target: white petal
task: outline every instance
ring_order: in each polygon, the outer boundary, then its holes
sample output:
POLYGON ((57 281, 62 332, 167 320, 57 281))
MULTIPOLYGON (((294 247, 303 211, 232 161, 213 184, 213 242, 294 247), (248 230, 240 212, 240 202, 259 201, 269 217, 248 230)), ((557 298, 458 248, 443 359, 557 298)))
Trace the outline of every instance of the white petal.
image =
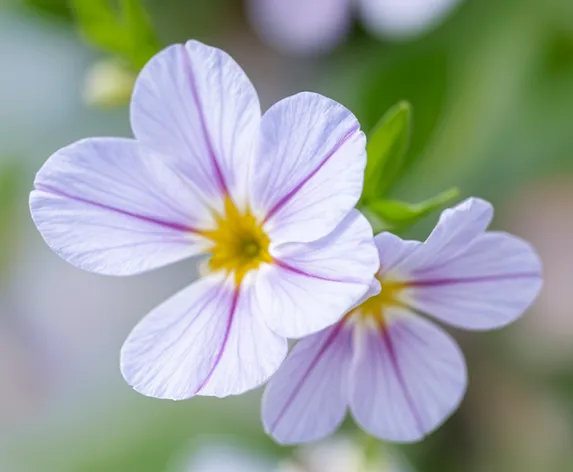
POLYGON ((339 324, 301 340, 293 349, 279 370, 270 381, 263 396, 262 405, 262 415, 265 431, 281 444, 291 444, 318 440, 334 432, 345 418, 348 401, 348 371, 352 358, 352 329, 343 323, 339 324))
POLYGON ((256 276, 255 286, 259 309, 269 326, 281 336, 298 338, 323 329, 341 319, 369 289, 374 275, 378 267, 377 253, 372 238, 372 230, 366 219, 354 209, 340 226, 328 236, 312 243, 297 243, 285 244, 274 249, 272 253, 275 263, 262 266, 256 276))
POLYGON ((121 368, 124 378, 137 391, 147 396, 178 400, 190 398, 196 394, 223 396, 242 393, 263 383, 278 367, 286 354, 286 341, 272 333, 250 310, 250 296, 247 290, 238 290, 232 277, 227 279, 221 273, 202 278, 155 309, 136 326, 124 344, 121 354, 121 368))
POLYGON ((390 233, 385 232, 375 235, 374 240, 378 251, 380 262, 380 274, 383 275, 392 272, 397 265, 398 265, 412 253, 421 243, 417 241, 404 240, 390 233))
POLYGON ((356 348, 357 352, 350 378, 351 386, 350 408, 355 419, 368 433, 385 440, 400 442, 418 441, 441 425, 457 408, 465 392, 467 381, 465 362, 458 346, 451 337, 428 321, 413 315, 395 312, 386 317, 386 324, 383 330, 364 325, 357 326, 356 348))
POLYGON ((351 2, 347 0, 249 0, 247 3, 249 16, 261 37, 276 48, 288 54, 311 54, 325 52, 335 47, 344 37, 351 23, 351 2))
POLYGON ((542 274, 541 263, 535 249, 528 243, 509 234, 498 232, 484 233, 472 241, 464 251, 460 252, 453 258, 426 268, 422 271, 411 273, 410 288, 403 293, 410 305, 416 309, 455 326, 468 329, 491 329, 503 326, 515 320, 533 303, 542 286, 542 274))
POLYGON ((269 329, 261 316, 256 315, 255 296, 251 282, 251 276, 247 276, 242 282, 240 295, 233 327, 229 334, 224 351, 221 356, 217 368, 205 385, 198 393, 204 395, 223 397, 227 395, 240 393, 257 387, 264 383, 279 367, 286 356, 288 349, 287 341, 269 329))
POLYGON ((251 203, 255 212, 265 218, 265 229, 275 244, 283 242, 306 242, 315 240, 326 235, 335 228, 355 205, 361 194, 366 160, 365 137, 357 120, 351 112, 336 102, 315 93, 302 93, 280 101, 265 113, 262 122, 262 143, 253 168, 251 203))
POLYGON ((187 180, 174 169, 163 157, 131 140, 115 138, 96 138, 77 142, 56 152, 39 171, 35 180, 35 188, 30 197, 31 214, 36 225, 49 246, 65 260, 82 269, 108 275, 127 275, 139 273, 195 255, 204 249, 205 243, 195 232, 199 228, 212 225, 210 213, 187 180))
POLYGON ((183 45, 173 45, 160 52, 143 68, 135 85, 131 108, 132 127, 137 139, 171 156, 189 179, 209 197, 217 199, 228 192, 239 205, 246 199, 246 187, 251 158, 258 140, 258 132, 260 121, 260 108, 256 91, 239 65, 225 52, 196 41, 190 41, 183 45))
POLYGON ((454 207, 443 211, 436 226, 425 242, 421 245, 407 257, 403 258, 395 267, 398 272, 404 271, 409 272, 413 270, 420 272, 439 264, 441 265, 452 259, 460 252, 466 249, 473 239, 485 232, 493 217, 493 208, 491 204, 478 198, 470 198, 454 207))

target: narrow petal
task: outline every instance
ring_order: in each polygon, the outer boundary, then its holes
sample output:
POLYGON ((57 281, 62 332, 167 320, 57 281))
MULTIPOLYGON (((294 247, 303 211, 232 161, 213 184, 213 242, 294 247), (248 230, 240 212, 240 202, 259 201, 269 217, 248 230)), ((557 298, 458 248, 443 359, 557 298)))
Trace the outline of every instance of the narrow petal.
POLYGON ((280 335, 292 338, 297 338, 319 331, 341 319, 368 290, 379 264, 370 226, 366 219, 354 209, 340 226, 328 236, 312 243, 289 243, 276 248, 271 252, 275 263, 263 266, 258 272, 255 284, 259 309, 269 326, 280 335))
POLYGON ((456 410, 464 395, 467 383, 467 373, 462 353, 453 339, 441 329, 419 317, 395 311, 386 318, 386 324, 383 329, 362 325, 356 336, 356 357, 350 377, 352 388, 350 395, 350 408, 355 419, 368 433, 385 440, 400 442, 411 442, 420 440, 439 426, 456 410))
POLYGON ((378 251, 380 262, 380 273, 385 274, 389 273, 413 252, 421 243, 417 241, 403 240, 391 233, 383 232, 385 233, 380 233, 373 238, 378 251))
POLYGON ((279 370, 270 381, 264 393, 262 401, 262 418, 265 431, 281 444, 289 444, 313 441, 326 437, 337 429, 345 417, 348 401, 348 371, 352 357, 352 329, 343 323, 339 323, 332 327, 301 340, 293 349, 279 370))
POLYGON ((410 305, 417 310, 428 314, 457 327, 480 330, 497 328, 510 323, 523 314, 535 300, 542 286, 542 270, 540 260, 534 248, 528 243, 514 236, 500 232, 488 232, 473 240, 467 248, 442 264, 438 261, 433 265, 411 275, 410 289, 404 291, 404 295, 410 305))
POLYGON ((480 235, 487 229, 493 217, 493 208, 491 204, 478 198, 469 198, 455 207, 443 211, 436 226, 426 241, 395 267, 399 271, 415 271, 419 272, 435 266, 437 264, 443 264, 455 257, 457 253, 465 250, 474 238, 480 235))
POLYGON ((283 242, 309 242, 324 236, 334 229, 355 205, 361 195, 366 158, 365 137, 357 120, 352 113, 340 104, 315 93, 301 93, 279 102, 266 112, 261 123, 262 143, 253 168, 251 203, 255 211, 265 219, 265 229, 275 244, 283 242))
POLYGON ((325 52, 335 47, 344 37, 351 24, 351 2, 347 0, 314 0, 310 2, 306 0, 249 0, 247 3, 249 16, 261 37, 277 49, 288 54, 311 54, 325 52))
POLYGON ((189 182, 174 169, 163 157, 131 140, 115 138, 95 138, 81 141, 59 150, 51 156, 37 174, 30 198, 31 213, 36 225, 49 246, 65 260, 82 269, 108 275, 129 275, 139 273, 174 262, 199 253, 204 249, 205 243, 195 230, 212 224, 210 213, 189 182))
POLYGON ((190 398, 196 394, 223 396, 242 393, 263 383, 278 367, 286 355, 286 341, 270 331, 261 320, 256 318, 250 308, 250 296, 247 289, 243 290, 236 287, 233 280, 220 273, 202 278, 155 309, 137 325, 126 340, 121 353, 121 368, 124 378, 138 392, 151 397, 179 400, 190 398))
POLYGON ((158 53, 143 69, 136 82, 131 107, 131 124, 137 139, 160 150, 173 158, 184 173, 207 196, 213 198, 229 193, 237 203, 245 200, 250 160, 257 142, 261 114, 258 98, 253 86, 241 67, 225 52, 196 41, 190 41, 183 45, 173 45, 158 53))

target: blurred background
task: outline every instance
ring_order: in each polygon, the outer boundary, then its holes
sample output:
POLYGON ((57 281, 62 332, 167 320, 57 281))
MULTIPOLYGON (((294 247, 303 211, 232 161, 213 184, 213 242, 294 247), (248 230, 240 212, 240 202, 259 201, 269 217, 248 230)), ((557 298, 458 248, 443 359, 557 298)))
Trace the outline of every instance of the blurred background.
MULTIPOLYGON (((58 258, 43 242, 29 216, 27 200, 35 173, 53 151, 80 138, 99 135, 130 136, 127 102, 133 78, 147 51, 131 63, 119 65, 105 49, 86 42, 67 0, 0 0, 0 472, 240 472, 244 471, 365 472, 354 458, 365 447, 383 459, 372 471, 482 472, 489 471, 550 472, 573 471, 573 6, 572 0, 149 0, 144 3, 162 46, 192 38, 223 48, 236 58, 255 84, 265 109, 280 98, 304 90, 318 91, 352 108, 367 132, 396 101, 410 100, 414 111, 410 171, 394 189, 394 197, 416 202, 455 184, 465 196, 474 195, 490 199, 496 207, 495 227, 515 233, 535 243, 545 264, 546 286, 534 308, 515 324, 497 333, 452 333, 460 340, 468 361, 471 386, 459 412, 423 443, 398 447, 368 442, 350 421, 344 425, 341 437, 310 448, 280 448, 263 434, 259 413, 260 391, 226 399, 198 398, 178 403, 140 397, 123 382, 118 367, 119 348, 131 328, 150 309, 194 279, 196 267, 191 261, 132 278, 108 278, 79 271, 58 258), (395 457, 406 466, 394 467, 395 457)), ((437 213, 411 230, 409 236, 424 238, 437 218, 437 213)))

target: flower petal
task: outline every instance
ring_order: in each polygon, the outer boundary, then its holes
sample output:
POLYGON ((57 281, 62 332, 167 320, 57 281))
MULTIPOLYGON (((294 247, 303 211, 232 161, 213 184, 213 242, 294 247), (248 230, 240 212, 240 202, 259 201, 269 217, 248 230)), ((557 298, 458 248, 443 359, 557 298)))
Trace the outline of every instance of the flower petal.
POLYGON ((352 358, 352 330, 344 323, 339 323, 332 327, 301 340, 293 349, 279 370, 269 382, 262 399, 262 418, 265 431, 281 444, 291 444, 318 440, 334 432, 345 418, 348 401, 348 371, 352 358))
POLYGON ((324 52, 332 49, 342 40, 350 26, 351 20, 351 2, 347 0, 314 0, 310 2, 306 0, 249 0, 247 3, 249 16, 257 30, 263 39, 279 50, 291 54, 310 54, 324 52))
POLYGON ((514 236, 500 232, 489 232, 481 235, 473 240, 467 248, 442 264, 437 261, 435 265, 427 267, 422 271, 413 273, 410 288, 404 291, 404 295, 410 305, 419 311, 429 314, 442 321, 461 328, 478 330, 498 328, 513 321, 524 313, 534 301, 542 286, 542 270, 540 260, 534 248, 528 243, 514 236))
POLYGON ((31 214, 36 225, 49 246, 65 260, 82 269, 108 275, 129 275, 139 273, 174 262, 199 253, 204 249, 205 243, 196 233, 197 228, 212 225, 211 216, 188 182, 161 156, 132 140, 116 138, 95 138, 77 142, 56 152, 38 172, 30 199, 31 214))
POLYGON ((255 89, 242 69, 227 53, 196 41, 190 41, 183 45, 174 45, 165 49, 152 58, 139 75, 134 90, 131 107, 131 121, 133 130, 138 140, 172 157, 183 172, 207 197, 217 198, 224 194, 230 194, 238 205, 245 201, 250 160, 257 142, 261 113, 258 99, 255 89))
POLYGON ((438 264, 443 264, 455 257, 457 253, 466 249, 473 239, 485 232, 493 217, 493 208, 491 204, 478 198, 469 198, 452 208, 443 211, 436 226, 425 242, 409 255, 396 265, 396 270, 401 273, 403 271, 409 272, 413 271, 421 272, 438 264))
POLYGON ((384 330, 364 325, 357 325, 356 356, 350 378, 351 383, 350 406, 354 418, 368 433, 385 440, 400 442, 418 441, 442 424, 458 406, 464 395, 467 383, 467 373, 462 353, 453 339, 445 332, 431 323, 417 316, 394 310, 386 316, 384 330))
POLYGON ((380 267, 379 271, 382 275, 390 272, 406 258, 421 244, 419 241, 403 240, 391 233, 386 232, 377 234, 374 238, 374 241, 378 251, 380 262, 380 267))
POLYGON ((127 338, 121 353, 121 368, 124 378, 137 391, 147 396, 178 400, 190 398, 196 394, 222 396, 242 393, 263 383, 278 367, 286 355, 286 341, 273 333, 251 311, 249 289, 237 288, 232 277, 227 278, 222 272, 203 278, 183 290, 155 309, 138 324, 127 338))
POLYGON ((311 243, 293 243, 281 245, 271 252, 275 263, 262 266, 256 276, 255 286, 259 309, 270 328, 284 337, 297 338, 319 331, 341 319, 369 288, 379 264, 375 247, 372 241, 372 230, 367 220, 358 211, 353 210, 336 230, 326 237, 311 243))
POLYGON ((324 236, 334 229, 354 206, 361 195, 366 160, 365 137, 357 120, 351 112, 336 102, 315 93, 301 93, 278 102, 264 114, 261 125, 262 143, 253 167, 251 201, 254 210, 265 219, 265 230, 275 244, 283 242, 309 242, 324 236))

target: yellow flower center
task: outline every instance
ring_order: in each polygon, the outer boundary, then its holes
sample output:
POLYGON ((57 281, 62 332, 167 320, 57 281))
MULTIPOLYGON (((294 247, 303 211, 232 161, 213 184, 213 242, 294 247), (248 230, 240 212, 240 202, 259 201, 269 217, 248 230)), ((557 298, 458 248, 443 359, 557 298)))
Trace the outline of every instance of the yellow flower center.
POLYGON ((398 307, 403 306, 400 296, 401 292, 407 285, 407 283, 380 277, 376 275, 381 284, 381 292, 367 300, 351 312, 350 315, 357 316, 366 321, 370 322, 374 322, 382 328, 385 324, 385 312, 390 307, 398 307))
POLYGON ((216 229, 210 230, 205 230, 200 233, 213 243, 209 250, 211 257, 209 261, 209 269, 213 271, 223 270, 234 273, 236 282, 239 283, 250 270, 258 268, 262 263, 273 261, 268 250, 270 242, 269 238, 263 230, 262 225, 248 208, 243 214, 230 199, 226 198, 224 206, 224 214, 215 214, 216 229))

